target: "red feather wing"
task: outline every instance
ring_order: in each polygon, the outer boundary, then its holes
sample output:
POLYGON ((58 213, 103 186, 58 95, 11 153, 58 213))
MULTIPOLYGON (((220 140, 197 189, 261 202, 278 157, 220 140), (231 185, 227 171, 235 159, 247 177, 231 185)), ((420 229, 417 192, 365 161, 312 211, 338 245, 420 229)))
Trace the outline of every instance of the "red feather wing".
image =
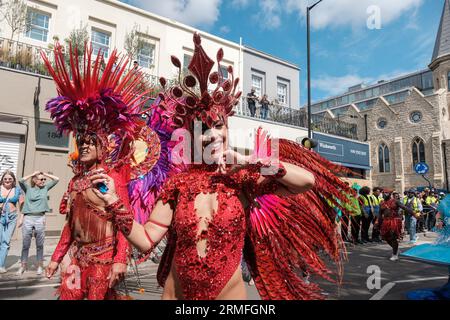
POLYGON ((305 281, 305 275, 317 276, 329 281, 337 282, 341 280, 343 262, 346 256, 346 252, 335 222, 336 214, 334 207, 341 209, 344 214, 348 214, 347 209, 343 206, 350 201, 345 194, 352 194, 351 189, 334 174, 344 169, 328 161, 317 154, 293 142, 286 140, 280 140, 279 147, 280 160, 297 165, 313 173, 315 177, 315 186, 308 192, 293 196, 285 197, 269 194, 262 195, 257 198, 250 211, 249 224, 244 255, 262 299, 287 299, 299 300, 324 299, 320 287, 316 284, 305 281), (336 269, 333 273, 329 267, 330 261, 336 265, 336 269), (325 200, 330 199, 331 205, 325 200))

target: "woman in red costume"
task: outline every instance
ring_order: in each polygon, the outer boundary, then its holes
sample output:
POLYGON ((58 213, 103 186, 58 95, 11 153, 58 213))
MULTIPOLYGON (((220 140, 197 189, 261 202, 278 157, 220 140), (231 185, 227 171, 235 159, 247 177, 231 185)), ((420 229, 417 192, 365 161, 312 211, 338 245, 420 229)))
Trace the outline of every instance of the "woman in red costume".
POLYGON ((49 101, 46 107, 60 132, 73 133, 76 138, 76 145, 79 153, 73 168, 75 175, 71 181, 59 211, 69 214, 62 234, 46 272, 48 278, 52 277, 66 254, 70 254, 71 262, 62 276, 62 282, 59 290, 60 300, 77 300, 81 299, 98 300, 119 298, 113 287, 125 273, 129 256, 129 244, 123 235, 111 222, 112 212, 106 208, 106 204, 94 191, 106 192, 105 185, 91 183, 90 177, 98 172, 107 172, 116 182, 116 192, 122 200, 124 207, 129 208, 127 183, 130 179, 132 151, 131 143, 137 138, 141 123, 135 112, 142 100, 138 86, 143 76, 137 72, 131 72, 123 76, 127 64, 123 59, 119 61, 115 50, 111 55, 105 69, 101 71, 102 53, 91 63, 92 48, 86 49, 84 65, 79 62, 77 52, 70 50, 70 71, 65 65, 65 58, 61 46, 57 44, 55 50, 55 61, 53 65, 43 54, 47 67, 56 83, 59 96, 49 101))
POLYGON ((399 241, 402 237, 402 218, 399 211, 401 209, 411 213, 411 209, 405 206, 401 201, 398 192, 393 192, 386 195, 384 201, 381 205, 381 212, 382 218, 381 233, 382 239, 386 241, 393 249, 393 253, 390 259, 392 261, 397 261, 399 258, 398 254, 399 246, 399 241))
MULTIPOLYGON (((133 245, 143 252, 149 252, 168 233, 168 243, 158 273, 158 281, 164 288, 163 299, 246 299, 246 290, 242 279, 240 263, 243 254, 262 299, 323 299, 319 286, 303 280, 303 274, 315 274, 332 281, 323 257, 327 255, 340 266, 344 248, 335 224, 335 212, 325 199, 345 211, 341 204, 348 203, 344 192, 352 193, 350 189, 329 171, 339 169, 312 152, 291 141, 283 140, 279 142, 280 160, 267 152, 277 143, 259 129, 253 157, 246 157, 228 149, 228 119, 241 94, 236 92, 238 80, 233 78, 233 69, 228 67, 229 80, 223 79, 221 71, 210 73, 214 63, 204 52, 199 35, 194 34, 195 52, 189 68, 192 74, 181 81, 179 86, 168 89, 160 94, 161 102, 155 111, 162 113, 162 118, 170 119, 179 128, 184 128, 193 136, 195 120, 203 122, 201 141, 202 151, 210 151, 211 158, 197 164, 189 164, 184 172, 172 175, 166 182, 148 222, 143 226, 133 220, 115 189, 114 178, 102 173, 91 177, 93 183, 106 182, 110 191, 106 193, 94 192, 108 204, 107 208, 113 215, 114 222, 133 245), (213 93, 208 92, 208 81, 217 86, 213 93)), ((223 56, 223 51, 219 50, 216 61, 219 66, 223 56)), ((181 69, 180 61, 172 56, 173 65, 181 69)), ((161 85, 165 88, 166 81, 161 79, 161 85)))

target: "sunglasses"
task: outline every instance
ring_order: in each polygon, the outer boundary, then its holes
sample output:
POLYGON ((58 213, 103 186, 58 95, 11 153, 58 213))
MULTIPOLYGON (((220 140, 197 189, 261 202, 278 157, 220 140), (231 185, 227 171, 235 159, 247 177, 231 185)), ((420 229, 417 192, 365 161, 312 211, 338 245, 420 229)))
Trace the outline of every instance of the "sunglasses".
POLYGON ((40 178, 42 179, 38 179, 38 181, 46 181, 48 179, 44 178, 40 178))

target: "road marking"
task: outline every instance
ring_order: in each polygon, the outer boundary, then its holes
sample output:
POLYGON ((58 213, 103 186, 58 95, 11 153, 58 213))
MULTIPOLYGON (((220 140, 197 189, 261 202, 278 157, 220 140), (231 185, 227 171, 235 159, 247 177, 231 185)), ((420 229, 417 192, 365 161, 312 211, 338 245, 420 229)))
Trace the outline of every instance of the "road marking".
POLYGON ((25 289, 43 288, 46 287, 59 287, 59 284, 47 284, 43 285, 39 285, 29 286, 24 287, 18 286, 10 287, 0 288, 0 291, 16 290, 25 289))
POLYGON ((421 278, 405 280, 399 280, 391 282, 388 283, 379 290, 376 294, 372 296, 369 300, 380 300, 397 284, 403 283, 418 282, 424 281, 443 280, 448 279, 448 277, 433 277, 429 278, 421 278))
POLYGON ((381 288, 376 294, 372 296, 369 300, 380 300, 397 284, 394 282, 390 282, 381 288))
POLYGON ((448 277, 433 277, 429 278, 420 278, 416 279, 404 280, 395 281, 395 283, 404 283, 420 281, 426 281, 439 280, 448 279, 448 277))

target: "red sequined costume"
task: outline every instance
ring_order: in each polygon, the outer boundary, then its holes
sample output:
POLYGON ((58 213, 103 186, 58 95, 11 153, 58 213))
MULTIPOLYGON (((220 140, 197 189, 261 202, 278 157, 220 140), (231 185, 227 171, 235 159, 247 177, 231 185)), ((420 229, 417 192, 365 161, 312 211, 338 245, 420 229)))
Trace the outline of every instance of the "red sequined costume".
MULTIPOLYGON (((263 193, 262 189, 255 188, 259 174, 248 170, 241 172, 230 177, 216 174, 217 166, 198 166, 192 167, 189 171, 176 175, 167 181, 161 193, 161 198, 164 203, 176 201, 176 209, 169 239, 168 247, 174 249, 173 259, 181 285, 185 299, 215 299, 220 293, 240 265, 244 244, 248 212, 245 211, 238 196, 245 190, 254 194, 263 193), (218 206, 211 219, 208 223, 208 229, 198 234, 199 218, 196 214, 195 203, 196 196, 202 193, 217 193, 218 206), (199 256, 196 242, 207 239, 207 248, 205 257, 199 256)), ((162 263, 159 278, 160 284, 164 285, 168 270, 163 268, 169 266, 162 263)))
POLYGON ((400 208, 398 204, 398 200, 394 199, 389 199, 391 200, 385 201, 381 204, 381 208, 383 216, 382 224, 380 232, 383 239, 389 241, 392 239, 397 239, 401 238, 402 234, 402 219, 399 213, 400 208))
MULTIPOLYGON (((46 108, 60 133, 73 133, 79 148, 87 143, 96 146, 96 158, 83 163, 77 156, 77 151, 71 157, 71 163, 75 176, 72 180, 60 206, 60 211, 69 214, 67 222, 62 232, 60 241, 52 257, 52 261, 59 264, 68 252, 71 258, 71 264, 66 273, 62 275, 62 283, 59 291, 61 299, 108 299, 119 298, 113 290, 109 289, 109 274, 115 263, 126 264, 129 257, 129 245, 123 234, 110 223, 112 214, 104 205, 103 201, 91 191, 94 187, 89 179, 93 169, 101 168, 114 179, 117 192, 122 200, 124 208, 131 214, 127 186, 133 177, 145 175, 157 158, 156 146, 157 140, 148 138, 154 135, 143 120, 141 107, 149 98, 144 90, 144 76, 140 71, 134 69, 128 72, 128 61, 114 50, 104 66, 104 54, 100 51, 93 62, 93 48, 86 45, 84 54, 70 46, 68 67, 64 48, 56 42, 54 50, 54 61, 50 62, 46 54, 42 52, 43 59, 49 72, 56 84, 58 96, 48 101, 46 108), (147 142, 147 146, 141 146, 143 150, 153 150, 151 155, 145 154, 139 162, 135 158, 136 147, 135 141, 147 142)), ((54 262, 48 272, 54 272, 54 262)))
MULTIPOLYGON (((71 259, 71 263, 67 272, 62 275, 62 282, 59 290, 60 300, 80 300, 85 299, 94 300, 117 299, 121 297, 116 294, 114 289, 110 289, 108 276, 114 263, 126 264, 129 257, 130 247, 128 242, 120 231, 115 230, 111 236, 106 234, 107 223, 110 218, 111 213, 98 208, 83 196, 83 192, 91 187, 86 176, 77 176, 72 179, 68 192, 71 199, 69 213, 69 220, 62 232, 60 240, 50 260, 60 264, 65 255, 69 252, 71 259), (76 240, 74 235, 75 223, 82 224, 85 238, 91 239, 91 243, 81 243, 76 240), (79 280, 73 278, 79 276, 79 280)), ((127 192, 122 174, 115 169, 109 174, 114 180, 119 182, 117 191, 126 202, 127 192)))

